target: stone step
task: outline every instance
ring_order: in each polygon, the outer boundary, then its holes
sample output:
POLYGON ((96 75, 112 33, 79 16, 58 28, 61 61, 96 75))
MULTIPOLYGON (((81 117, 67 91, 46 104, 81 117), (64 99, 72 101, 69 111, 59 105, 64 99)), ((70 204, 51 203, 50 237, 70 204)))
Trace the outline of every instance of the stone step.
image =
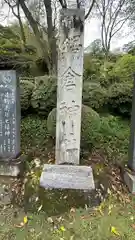
POLYGON ((93 176, 92 168, 87 166, 83 166, 63 165, 53 165, 45 164, 44 167, 43 171, 41 175, 40 182, 40 186, 41 186, 46 189, 69 189, 88 190, 92 190, 95 188, 93 176))

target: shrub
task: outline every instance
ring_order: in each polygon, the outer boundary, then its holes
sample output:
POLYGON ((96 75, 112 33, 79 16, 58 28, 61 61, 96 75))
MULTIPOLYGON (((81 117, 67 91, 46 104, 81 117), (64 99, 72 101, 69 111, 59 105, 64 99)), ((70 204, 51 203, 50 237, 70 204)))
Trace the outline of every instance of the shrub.
MULTIPOLYGON (((81 146, 85 148, 85 147, 89 147, 90 149, 94 144, 95 146, 96 139, 100 126, 100 118, 98 113, 96 112, 91 108, 87 106, 83 105, 82 106, 82 110, 81 127, 81 146)), ((55 137, 56 121, 56 108, 52 110, 48 116, 47 121, 47 127, 49 134, 53 137, 55 137)))
POLYGON ((127 161, 128 154, 129 138, 129 129, 130 131, 129 125, 129 121, 125 120, 122 119, 122 118, 109 115, 110 116, 102 117, 101 119, 101 123, 100 127, 99 136, 97 144, 97 147, 101 150, 99 151, 104 152, 104 154, 107 158, 107 160, 112 161, 110 162, 120 164, 127 161))
POLYGON ((34 86, 34 85, 31 81, 27 79, 28 80, 24 79, 26 80, 20 80, 20 95, 21 109, 22 111, 26 111, 30 106, 31 97, 34 86))
POLYGON ((98 110, 102 108, 104 104, 106 104, 107 97, 106 90, 105 88, 101 87, 100 83, 93 83, 85 82, 83 88, 83 104, 91 107, 96 110, 98 110))
POLYGON ((118 59, 118 61, 116 62, 112 71, 113 76, 115 77, 117 82, 128 82, 128 81, 132 82, 132 76, 135 71, 135 56, 129 55, 131 54, 127 54, 118 59))
POLYGON ((100 73, 100 67, 102 63, 103 62, 99 59, 95 58, 93 58, 93 56, 89 54, 85 54, 84 59, 84 79, 87 80, 95 80, 98 75, 99 77, 100 73))
POLYGON ((133 84, 131 83, 113 83, 115 84, 111 85, 108 91, 108 97, 109 95, 108 102, 108 103, 111 109, 114 110, 120 114, 125 115, 130 115, 132 106, 132 92, 133 84))
POLYGON ((49 133, 51 136, 52 137, 54 138, 56 133, 56 108, 54 108, 49 114, 47 120, 47 129, 49 133))
POLYGON ((101 86, 106 87, 108 87, 115 79, 112 73, 112 70, 114 66, 114 63, 112 62, 106 62, 108 61, 104 62, 102 66, 100 68, 100 76, 99 80, 100 79, 99 81, 101 85, 101 86))
POLYGON ((43 146, 45 141, 47 137, 47 132, 46 121, 45 119, 38 116, 30 115, 21 120, 21 131, 22 149, 24 149, 26 151, 32 147, 36 147, 42 149, 42 145, 43 146))
POLYGON ((39 77, 36 77, 35 80, 35 85, 31 99, 31 104, 34 109, 40 114, 44 115, 48 115, 48 114, 56 105, 56 77, 52 76, 43 76, 39 77))

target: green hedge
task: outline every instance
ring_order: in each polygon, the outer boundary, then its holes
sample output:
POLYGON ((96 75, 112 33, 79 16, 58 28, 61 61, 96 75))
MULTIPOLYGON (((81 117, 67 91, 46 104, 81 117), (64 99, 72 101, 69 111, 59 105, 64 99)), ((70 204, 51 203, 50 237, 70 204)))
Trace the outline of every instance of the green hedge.
POLYGON ((115 84, 111 85, 108 91, 108 104, 110 108, 116 111, 121 115, 129 115, 131 114, 132 102, 132 94, 133 84, 131 83, 113 83, 115 84))
POLYGON ((116 81, 119 82, 132 82, 133 80, 133 74, 135 71, 135 56, 129 55, 131 54, 127 54, 118 59, 114 66, 113 71, 112 69, 112 74, 116 81))
POLYGON ((88 106, 96 110, 100 110, 103 106, 104 105, 106 104, 107 100, 107 92, 105 88, 101 87, 102 86, 98 83, 94 83, 84 82, 83 91, 83 104, 88 106))
POLYGON ((20 80, 20 95, 21 109, 22 111, 26 111, 30 106, 31 102, 31 98, 32 92, 34 88, 34 84, 28 79, 25 78, 25 80, 20 80))
POLYGON ((40 77, 36 77, 35 80, 35 86, 33 90, 33 93, 31 99, 31 104, 33 108, 34 109, 40 114, 44 115, 48 115, 48 114, 56 105, 56 85, 57 87, 56 77, 54 76, 42 76, 40 77))
MULTIPOLYGON (((87 145, 90 149, 92 146, 93 145, 95 145, 96 140, 100 126, 100 118, 98 113, 91 108, 87 106, 83 105, 82 104, 82 108, 81 129, 81 146, 83 147, 87 147, 87 145)), ((54 108, 49 114, 47 120, 47 129, 51 137, 55 138, 56 126, 56 108, 54 108)))

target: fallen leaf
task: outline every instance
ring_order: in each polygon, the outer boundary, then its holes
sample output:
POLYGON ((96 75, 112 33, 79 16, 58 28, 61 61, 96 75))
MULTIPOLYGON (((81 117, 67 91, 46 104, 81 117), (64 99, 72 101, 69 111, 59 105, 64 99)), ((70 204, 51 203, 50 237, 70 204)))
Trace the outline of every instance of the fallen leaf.
POLYGON ((103 184, 100 184, 100 186, 104 191, 104 187, 103 184))
POLYGON ((25 224, 22 222, 18 225, 13 225, 17 228, 21 228, 24 227, 25 224))
POLYGON ((36 197, 35 201, 36 203, 39 199, 40 198, 36 197))
POLYGON ((53 219, 50 217, 47 218, 48 223, 52 223, 50 224, 54 223, 53 219))
POLYGON ((116 234, 114 235, 120 236, 120 234, 113 225, 112 227, 111 225, 111 233, 116 234))
POLYGON ((135 230, 135 224, 133 224, 131 225, 134 230, 135 230))
POLYGON ((23 221, 25 225, 26 224, 28 223, 28 219, 27 216, 25 216, 23 221))
POLYGON ((61 215, 58 219, 57 217, 57 220, 59 223, 64 220, 61 215))
POLYGON ((112 203, 110 206, 109 204, 108 210, 109 208, 108 215, 110 215, 114 206, 112 203))
POLYGON ((130 220, 133 221, 134 219, 133 215, 132 217, 131 215, 130 220))
POLYGON ((39 168, 41 164, 41 163, 40 159, 36 158, 35 160, 34 158, 34 163, 36 168, 39 168))
POLYGON ((74 235, 70 237, 70 240, 73 240, 74 239, 74 235))
POLYGON ((49 159, 48 162, 48 163, 52 163, 53 161, 53 159, 49 159))
POLYGON ((111 195, 112 193, 110 189, 108 187, 107 191, 108 195, 111 195))
POLYGON ((43 206, 42 205, 38 208, 38 212, 41 211, 41 210, 43 206))
POLYGON ((65 232, 66 230, 64 226, 61 226, 60 229, 62 232, 65 232))
POLYGON ((68 196, 64 196, 63 200, 64 199, 67 199, 68 196))
POLYGON ((70 213, 75 213, 76 212, 75 208, 71 208, 70 211, 70 213))
POLYGON ((103 208, 102 204, 94 210, 99 211, 99 212, 103 217, 104 214, 102 210, 102 206, 103 208))
POLYGON ((85 206, 86 212, 88 209, 88 207, 86 203, 85 206))
POLYGON ((88 215, 86 216, 81 216, 81 219, 85 219, 83 220, 88 219, 92 216, 90 215, 88 215))

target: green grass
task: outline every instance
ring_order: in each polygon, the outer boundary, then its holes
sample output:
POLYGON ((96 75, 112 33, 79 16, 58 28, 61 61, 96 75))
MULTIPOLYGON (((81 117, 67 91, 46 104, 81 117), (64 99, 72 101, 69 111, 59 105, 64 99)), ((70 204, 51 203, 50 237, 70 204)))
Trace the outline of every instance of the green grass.
MULTIPOLYGON (((18 213, 18 218, 13 218, 11 210, 9 210, 10 213, 7 217, 8 210, 4 211, 7 213, 5 215, 0 217, 0 240, 27 240, 31 239, 36 240, 80 240, 78 239, 87 240, 118 240, 116 239, 125 240, 135 240, 135 228, 134 230, 135 217, 134 200, 130 201, 132 202, 124 206, 115 202, 110 214, 109 215, 109 210, 110 202, 106 202, 104 207, 103 205, 102 216, 98 210, 90 211, 88 208, 87 210, 81 209, 75 209, 74 208, 75 212, 68 212, 62 215, 54 216, 48 216, 44 213, 31 214, 30 212, 28 215, 28 224, 20 228, 18 226, 23 220, 24 214, 18 213), (113 226, 118 233, 118 236, 110 230, 113 226), (53 224, 48 221, 48 217, 52 218, 54 223, 53 224)), ((110 203, 113 204, 113 202, 110 203)))
MULTIPOLYGON (((130 121, 126 120, 123 120, 122 118, 109 115, 105 117, 101 117, 101 126, 99 132, 95 133, 95 138, 93 138, 92 144, 93 148, 92 150, 90 145, 88 149, 82 149, 81 148, 82 152, 86 152, 86 156, 87 158, 89 153, 94 149, 96 149, 103 153, 106 156, 107 160, 113 163, 126 163, 127 161, 128 155, 127 157, 128 152, 129 136, 130 125, 130 121)), ((38 116, 34 116, 30 115, 22 120, 21 131, 22 151, 28 154, 30 152, 35 152, 33 151, 39 152, 40 157, 42 158, 47 151, 47 150, 51 151, 51 150, 54 146, 54 142, 53 142, 49 140, 48 142, 48 135, 46 123, 46 119, 42 118, 38 116)), ((88 145, 87 142, 83 145, 88 145)))
POLYGON ((109 161, 112 163, 122 164, 127 162, 128 156, 129 137, 130 129, 130 121, 128 120, 123 120, 122 118, 109 115, 109 116, 101 118, 101 128, 100 130, 98 139, 97 144, 95 147, 99 149, 103 152, 107 159, 109 161))
MULTIPOLYGON (((39 195, 39 173, 33 164, 35 157, 39 157, 42 163, 51 158, 51 153, 54 143, 48 141, 48 135, 46 127, 46 120, 43 118, 30 116, 23 119, 21 132, 22 136, 22 148, 25 153, 34 152, 34 154, 30 156, 27 165, 26 179, 28 180, 25 187, 25 205, 27 202, 29 206, 25 208, 29 220, 25 226, 19 227, 25 215, 23 208, 19 209, 11 208, 1 209, 0 214, 0 240, 27 240, 31 239, 36 240, 112 240, 135 240, 135 207, 134 209, 135 201, 134 197, 127 204, 126 201, 127 195, 122 191, 123 198, 125 195, 125 202, 118 202, 118 200, 114 199, 114 193, 110 195, 109 199, 102 203, 102 207, 95 210, 82 208, 77 208, 77 204, 80 200, 80 197, 72 199, 70 195, 65 200, 66 193, 62 194, 53 194, 47 195, 48 199, 45 200, 44 196, 39 195), (118 236, 111 232, 111 227, 114 227, 118 233, 118 236), (52 218, 55 224, 53 224, 48 221, 48 217, 52 218), (42 210, 38 212, 38 208, 43 205, 42 210), (37 197, 39 197, 39 201, 35 202, 37 197), (112 207, 110 215, 109 213, 111 206, 112 207), (68 205, 66 202, 69 197, 68 205), (73 208, 72 212, 69 211, 73 208), (45 206, 47 210, 45 212, 45 206)), ((111 176, 111 171, 113 167, 113 163, 125 163, 127 160, 127 156, 129 133, 129 121, 125 121, 120 118, 110 116, 101 118, 101 126, 97 140, 97 144, 93 147, 104 154, 104 159, 106 159, 110 165, 104 167, 104 162, 99 162, 95 164, 95 168, 99 166, 101 168, 93 171, 96 171, 95 178, 100 175, 100 171, 104 179, 103 183, 100 177, 99 178, 102 184, 108 181, 107 175, 111 176), (108 167, 110 172, 106 171, 108 167)), ((116 179, 113 183, 117 187, 117 171, 116 176, 112 175, 112 177, 116 179)), ((40 194, 44 195, 44 191, 41 189, 40 194)), ((90 154, 88 152, 88 160, 90 154)), ((119 191, 119 187, 115 190, 119 191)))

